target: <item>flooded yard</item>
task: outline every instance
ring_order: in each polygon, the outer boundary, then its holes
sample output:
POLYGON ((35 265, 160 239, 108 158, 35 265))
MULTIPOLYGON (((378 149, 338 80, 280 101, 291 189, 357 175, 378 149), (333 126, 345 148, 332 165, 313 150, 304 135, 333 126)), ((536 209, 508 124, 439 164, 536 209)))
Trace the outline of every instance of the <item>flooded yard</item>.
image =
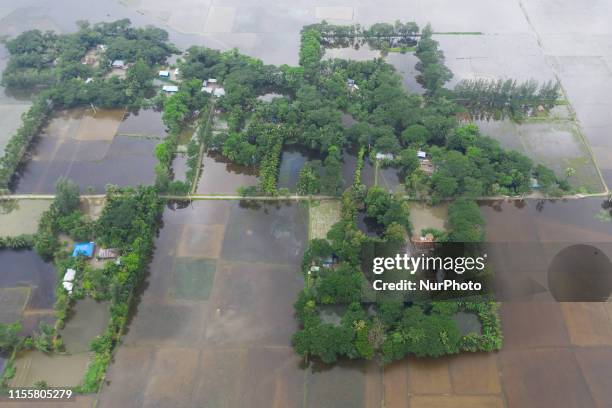
POLYGON ((88 352, 69 355, 52 354, 48 354, 35 350, 20 352, 15 361, 16 373, 9 383, 9 387, 33 387, 36 382, 45 380, 49 387, 74 387, 80 384, 88 366, 90 357, 88 352))
POLYGON ((236 194, 239 187, 253 186, 257 185, 258 181, 256 169, 231 163, 217 153, 209 152, 203 157, 202 170, 196 192, 200 194, 236 194))
MULTIPOLYGON (((95 114, 89 110, 75 109, 58 113, 52 120, 34 147, 31 158, 25 165, 14 189, 18 193, 54 193, 56 180, 61 177, 67 177, 78 183, 82 191, 104 192, 107 184, 115 184, 121 186, 153 183, 155 162, 154 151, 157 140, 141 137, 118 134, 124 115, 123 110, 98 110, 95 114)), ((132 120, 129 114, 127 118, 127 131, 136 131, 140 125, 146 125, 142 129, 143 134, 148 134, 151 120, 132 120)))
POLYGON ((30 103, 10 103, 13 101, 8 101, 9 103, 4 103, 0 102, 0 157, 4 154, 4 150, 9 140, 16 132, 21 125, 21 115, 26 112, 27 112, 30 107, 30 103))
POLYGON ((163 139, 166 134, 166 129, 162 121, 162 112, 154 109, 140 109, 139 111, 126 113, 124 118, 118 127, 117 134, 128 136, 163 139))
MULTIPOLYGON (((55 295, 56 273, 52 264, 46 263, 32 250, 14 250, 2 249, 0 252, 0 288, 29 288, 30 292, 27 298, 27 309, 51 309, 55 300, 55 295)), ((8 308, 10 305, 2 305, 8 308)))
POLYGON ((380 367, 364 364, 342 364, 335 368, 316 366, 305 369, 290 345, 290 338, 297 324, 291 312, 296 295, 304 283, 298 268, 306 245, 308 223, 306 209, 294 204, 241 203, 228 201, 197 201, 183 209, 166 209, 164 216, 165 223, 156 243, 156 251, 142 299, 108 373, 98 406, 113 408, 129 397, 135 406, 247 406, 252 407, 295 406, 321 407, 334 400, 334 407, 366 407, 366 398, 381 401, 381 384, 380 367), (355 383, 369 386, 355 388, 355 383))
POLYGON ((65 326, 59 333, 62 339, 66 352, 70 354, 76 354, 90 351, 90 342, 97 336, 102 334, 107 327, 110 314, 109 310, 109 306, 107 302, 98 302, 91 298, 85 298, 76 301, 69 312, 65 326))
MULTIPOLYGON (((315 152, 308 151, 300 149, 292 149, 290 148, 282 152, 278 178, 278 188, 288 188, 291 192, 295 192, 299 178, 299 172, 307 161, 318 160, 322 161, 324 158, 315 152)), ((343 151, 341 173, 343 181, 343 188, 346 188, 352 184, 354 179, 357 162, 357 153, 352 149, 343 151)), ((375 174, 374 167, 367 157, 362 170, 361 179, 362 183, 368 186, 373 186, 375 181, 375 174)))
POLYGON ((37 230, 39 221, 42 213, 50 207, 52 201, 44 200, 17 200, 13 201, 8 201, 0 202, 0 237, 4 237, 17 236, 23 234, 34 234, 37 230))
POLYGON ((399 168, 389 167, 385 167, 378 165, 376 167, 376 185, 381 187, 386 190, 392 193, 405 193, 405 187, 402 180, 399 168))
POLYGON ((432 228, 442 231, 446 230, 446 221, 448 217, 448 205, 444 204, 440 204, 434 207, 416 202, 410 202, 410 220, 412 225, 413 235, 419 235, 423 229, 432 228))
POLYGON ((16 374, 10 381, 10 387, 32 387, 37 381, 44 381, 51 387, 75 387, 82 382, 90 360, 90 342, 97 336, 103 333, 108 323, 109 315, 108 304, 103 302, 97 302, 89 297, 75 302, 68 317, 65 327, 59 331, 65 349, 65 353, 46 353, 36 350, 26 350, 19 353, 15 360, 16 374))

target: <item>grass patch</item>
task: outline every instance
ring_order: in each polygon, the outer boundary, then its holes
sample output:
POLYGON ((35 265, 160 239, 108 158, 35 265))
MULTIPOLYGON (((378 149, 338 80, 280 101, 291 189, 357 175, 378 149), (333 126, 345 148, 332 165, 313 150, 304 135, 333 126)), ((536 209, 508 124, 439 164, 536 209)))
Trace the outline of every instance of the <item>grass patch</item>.
POLYGON ((194 300, 207 300, 210 295, 214 279, 216 268, 216 260, 211 259, 179 258, 175 260, 174 277, 174 297, 179 299, 194 300))
POLYGON ((393 47, 386 49, 387 52, 391 52, 400 53, 404 54, 410 52, 414 52, 416 49, 416 47, 412 46, 410 47, 393 47))
POLYGON ((316 203, 312 202, 310 206, 309 223, 309 235, 310 239, 317 239, 315 238, 323 239, 327 237, 327 233, 334 224, 340 220, 340 215, 341 203, 337 200, 327 200, 316 203))

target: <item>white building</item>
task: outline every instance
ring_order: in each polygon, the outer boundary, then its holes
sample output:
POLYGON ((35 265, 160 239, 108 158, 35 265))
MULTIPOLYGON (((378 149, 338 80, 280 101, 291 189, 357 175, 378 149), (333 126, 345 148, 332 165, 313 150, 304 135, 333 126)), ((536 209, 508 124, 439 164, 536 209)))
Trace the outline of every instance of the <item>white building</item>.
POLYGON ((116 60, 111 63, 112 68, 126 69, 126 66, 123 60, 116 60))
POLYGON ((67 269, 63 279, 63 283, 62 284, 65 290, 70 294, 72 293, 73 288, 73 284, 76 273, 76 270, 72 269, 67 269))
POLYGON ((170 85, 164 85, 162 88, 163 91, 167 93, 174 93, 178 92, 179 89, 178 86, 170 85))
POLYGON ((394 160, 394 155, 391 153, 384 153, 378 152, 375 157, 377 161, 378 160, 394 160))
POLYGON ((160 78, 169 78, 170 76, 170 72, 166 70, 160 70, 158 74, 160 78))

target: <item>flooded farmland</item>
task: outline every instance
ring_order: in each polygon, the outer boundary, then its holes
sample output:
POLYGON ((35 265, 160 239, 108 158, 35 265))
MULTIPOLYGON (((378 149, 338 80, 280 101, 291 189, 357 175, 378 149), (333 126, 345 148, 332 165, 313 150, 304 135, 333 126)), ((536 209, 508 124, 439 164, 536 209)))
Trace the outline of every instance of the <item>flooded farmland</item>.
POLYGON ((162 112, 154 109, 142 109, 135 112, 127 112, 124 118, 118 127, 117 134, 127 136, 128 136, 163 139, 166 134, 166 129, 162 121, 162 112))
MULTIPOLYGON (((596 363, 612 357, 612 326, 606 304, 557 303, 545 297, 504 302, 501 313, 507 343, 501 352, 492 354, 466 354, 434 360, 410 358, 383 368, 375 363, 341 363, 332 368, 317 364, 305 368, 291 349, 289 340, 296 323, 288 313, 294 296, 303 284, 297 268, 305 245, 307 221, 297 205, 240 204, 228 201, 196 202, 184 209, 166 210, 164 227, 156 244, 157 250, 142 298, 124 341, 109 371, 109 383, 102 392, 99 406, 113 406, 124 398, 133 398, 136 406, 164 405, 195 406, 205 400, 223 406, 248 406, 355 407, 379 407, 385 405, 447 406, 452 401, 460 406, 502 406, 507 397, 515 407, 525 406, 526 400, 518 387, 525 375, 531 380, 527 393, 537 392, 550 404, 568 399, 577 403, 573 406, 591 406, 592 398, 601 398, 595 377, 599 369, 596 363), (561 391, 555 387, 559 382, 565 385, 561 391), (168 324, 155 325, 161 319, 168 324), (555 371, 547 371, 552 363, 555 371)), ((556 242, 609 240, 612 225, 597 218, 602 202, 597 199, 550 202, 528 201, 521 204, 506 202, 483 203, 481 208, 488 223, 487 234, 491 242, 527 242, 539 249, 556 242)), ((433 227, 443 226, 444 208, 436 209, 430 214, 419 208, 413 208, 414 222, 433 227)), ((464 317, 465 330, 475 330, 475 321, 469 316, 464 317)), ((511 246, 504 259, 518 258, 511 246)))
MULTIPOLYGON (((24 166, 14 188, 16 193, 54 193, 56 180, 61 177, 66 177, 78 183, 82 191, 104 192, 107 184, 122 186, 153 183, 156 160, 153 152, 158 140, 133 135, 127 136, 119 133, 124 116, 123 110, 99 110, 95 113, 88 110, 74 109, 58 113, 52 120, 33 148, 31 158, 24 166)), ((150 120, 144 119, 134 120, 132 115, 128 115, 126 120, 128 124, 124 131, 136 132, 139 126, 144 124, 141 131, 146 135, 154 129, 159 133, 161 128, 150 125, 150 120)))
POLYGON ((129 397, 138 406, 199 406, 209 403, 213 406, 286 407, 298 406, 323 407, 334 401, 334 407, 357 407, 374 406, 367 401, 380 403, 382 394, 382 371, 376 364, 342 363, 333 368, 317 365, 305 368, 289 344, 297 323, 289 311, 303 282, 299 267, 306 242, 308 221, 306 209, 294 204, 239 203, 228 201, 196 201, 188 208, 165 211, 165 225, 156 243, 157 249, 141 302, 109 372, 98 406, 114 406, 129 397), (191 282, 191 289, 185 293, 184 281, 191 282), (156 324, 161 318, 166 324, 156 324))
POLYGON ((543 164, 554 170, 559 177, 565 177, 565 170, 569 167, 573 168, 577 173, 567 180, 573 186, 586 192, 601 192, 603 186, 590 153, 583 139, 577 123, 569 119, 558 119, 551 116, 550 120, 541 120, 518 124, 509 119, 497 120, 481 120, 475 121, 482 133, 499 141, 503 147, 521 152, 531 158, 534 162, 543 164))
POLYGON ((200 194, 236 194, 239 187, 256 186, 258 181, 256 169, 249 167, 234 164, 219 154, 214 152, 208 152, 204 157, 202 163, 202 170, 196 192, 200 194))
POLYGON ((43 212, 47 210, 51 205, 51 201, 41 200, 20 200, 16 201, 10 201, 2 202, 0 208, 0 237, 17 236, 23 234, 32 234, 36 233, 38 227, 38 223, 43 212))
MULTIPOLYGON (((203 204, 167 213, 147 287, 124 344, 119 347, 97 406, 149 406, 376 407, 612 407, 612 358, 611 309, 608 303, 556 303, 546 295, 547 275, 518 271, 520 258, 541 259, 540 272, 560 248, 575 242, 609 243, 612 218, 599 199, 568 201, 482 204, 489 241, 514 244, 498 254, 506 266, 509 286, 520 275, 526 275, 533 298, 505 302, 501 311, 506 345, 500 353, 470 354, 436 360, 410 359, 381 368, 375 363, 304 369, 288 344, 288 335, 295 326, 290 316, 292 297, 301 285, 293 258, 268 267, 263 252, 300 251, 297 239, 282 247, 278 239, 302 231, 285 220, 273 228, 264 208, 243 210, 270 228, 255 225, 230 203, 203 204), (233 238, 225 242, 227 223, 232 216, 245 227, 233 226, 233 238), (270 247, 248 240, 249 236, 270 240, 270 247), (248 243, 234 249, 229 245, 243 236, 248 243), (276 287, 289 288, 287 297, 276 287), (252 276, 264 276, 263 284, 252 276)), ((299 29, 324 17, 334 23, 370 23, 415 20, 422 26, 428 22, 443 35, 436 35, 454 75, 451 85, 464 78, 560 79, 608 185, 612 184, 612 124, 609 113, 612 78, 611 9, 606 2, 551 1, 489 2, 483 0, 450 2, 439 0, 401 4, 395 1, 343 3, 342 8, 306 1, 298 4, 214 2, 208 8, 194 0, 178 4, 153 0, 125 0, 109 2, 39 1, 4 3, 0 8, 0 34, 15 35, 27 28, 74 30, 76 19, 96 21, 129 17, 137 25, 154 24, 169 30, 172 40, 182 47, 197 43, 226 50, 235 46, 247 54, 263 58, 266 63, 298 63, 299 29), (452 34, 471 31, 474 35, 452 34)), ((102 164, 111 147, 85 148, 78 153, 49 141, 38 145, 49 162, 30 162, 17 192, 52 192, 55 177, 69 175, 85 187, 103 188, 106 180, 126 180, 126 184, 151 181, 154 162, 145 160, 155 143, 142 147, 142 157, 130 168, 130 158, 108 162, 100 173, 91 163, 72 168, 80 159, 102 164), (92 172, 86 180, 81 173, 92 172)), ((490 130, 492 136, 523 151, 523 139, 545 160, 550 149, 550 162, 559 171, 570 165, 585 169, 575 178, 599 192, 581 146, 566 129, 549 135, 538 126, 522 134, 515 129, 490 130)), ((43 364, 20 383, 29 385, 49 373, 64 386, 80 380, 86 360, 49 359, 37 354, 23 357, 43 364)), ((237 186, 256 184, 256 174, 240 174, 213 160, 204 171, 199 191, 235 193, 237 186)), ((386 59, 402 73, 407 90, 419 92, 418 84, 412 82, 412 54, 390 54, 386 59)), ((0 122, 0 129, 14 129, 17 107, 0 108, 6 121, 0 122)), ((441 218, 413 210, 413 224, 441 224, 441 218)), ((12 296, 24 304, 29 288, 18 286, 13 293, 0 292, 0 298, 12 296)), ((80 397, 72 406, 95 406, 94 397, 80 397)), ((118 134, 131 135, 147 131, 119 125, 118 134)), ((27 275, 34 266, 18 259, 19 274, 27 275)), ((17 101, 0 89, 0 101, 17 101)), ((0 228, 14 232, 19 225, 8 227, 0 217, 0 228)), ((349 165, 343 179, 353 179, 349 165)), ((118 144, 114 151, 117 156, 126 145, 118 144)), ((0 66, 6 49, 0 44, 0 66)), ((297 209, 284 210, 292 218, 297 209)), ((8 132, 1 131, 0 146, 8 132)))
POLYGON ((27 299, 27 307, 31 309, 51 309, 55 299, 55 285, 56 279, 55 270, 52 264, 46 263, 32 250, 14 250, 2 249, 0 252, 0 268, 2 272, 0 275, 0 288, 5 288, 28 287, 31 291, 27 299))
POLYGON ((505 340, 504 348, 498 353, 497 367, 509 407, 530 406, 534 400, 545 406, 604 406, 611 401, 600 378, 602 367, 612 365, 612 325, 610 303, 600 302, 581 303, 575 302, 557 303, 550 295, 548 285, 548 264, 561 249, 579 243, 587 243, 611 256, 612 249, 609 243, 612 236, 612 224, 596 218, 603 205, 601 198, 552 202, 535 200, 518 203, 503 202, 483 204, 481 208, 487 221, 487 241, 496 243, 496 281, 503 287, 506 300, 502 303, 501 314, 505 340))

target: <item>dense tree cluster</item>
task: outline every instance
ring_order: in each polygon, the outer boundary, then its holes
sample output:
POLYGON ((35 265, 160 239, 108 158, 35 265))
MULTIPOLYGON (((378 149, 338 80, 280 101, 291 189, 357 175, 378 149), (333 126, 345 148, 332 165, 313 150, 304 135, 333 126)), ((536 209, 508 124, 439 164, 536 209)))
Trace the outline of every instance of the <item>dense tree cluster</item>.
POLYGON ((440 91, 446 82, 452 78, 453 74, 444 63, 444 55, 438 46, 438 42, 432 38, 433 30, 429 24, 422 30, 421 37, 416 47, 415 54, 420 61, 416 64, 416 70, 420 72, 417 76, 417 81, 426 89, 429 94, 434 94, 440 91))
POLYGON ((7 41, 6 46, 10 53, 10 58, 2 77, 2 85, 13 91, 31 90, 40 92, 34 96, 33 105, 23 117, 23 122, 16 134, 11 137, 0 160, 0 190, 7 189, 32 142, 44 126, 53 110, 84 106, 94 106, 104 108, 139 108, 144 104, 145 98, 153 96, 154 65, 165 63, 167 57, 178 50, 168 42, 168 34, 162 29, 151 27, 139 28, 131 27, 129 20, 125 19, 109 23, 97 23, 92 26, 85 22, 79 23, 79 29, 74 33, 61 35, 37 30, 27 31, 7 41), (125 80, 114 75, 108 76, 111 60, 122 59, 128 65, 125 80), (97 64, 87 64, 81 63, 87 53, 95 51, 98 59, 97 64))
MULTIPOLYGON (((364 200, 359 200, 362 194, 358 188, 352 187, 343 195, 342 218, 330 230, 326 239, 312 239, 305 253, 302 268, 307 283, 295 304, 296 315, 302 327, 293 336, 293 344, 297 353, 307 358, 317 358, 326 363, 332 363, 341 357, 371 359, 377 356, 384 364, 402 358, 409 354, 419 357, 438 357, 463 351, 491 351, 501 348, 502 337, 496 302, 484 297, 477 297, 465 300, 413 300, 409 302, 384 296, 376 297, 368 296, 366 287, 370 285, 369 262, 370 257, 396 253, 404 246, 406 236, 410 229, 409 210, 405 201, 377 188, 368 189, 364 200), (460 311, 478 314, 483 332, 461 335, 455 316, 460 311), (382 226, 385 232, 377 237, 368 236, 357 227, 356 218, 361 210, 382 226), (328 309, 339 315, 336 321, 325 317, 328 309), (321 262, 335 258, 334 265, 321 262)), ((448 241, 480 243, 484 238, 484 224, 477 205, 472 201, 459 200, 449 208, 449 232, 440 238, 448 241)))
POLYGON ((431 178, 431 191, 434 199, 464 196, 475 198, 494 194, 515 195, 525 193, 530 190, 530 181, 534 170, 533 161, 518 152, 502 149, 498 142, 488 137, 481 135, 477 126, 473 124, 457 127, 447 138, 444 146, 431 149, 432 160, 436 167, 436 171, 431 178))
POLYGON ((128 18, 109 23, 103 22, 92 25, 86 22, 81 22, 76 33, 58 35, 52 32, 42 32, 38 30, 27 31, 8 41, 6 45, 11 57, 3 74, 2 83, 5 87, 19 89, 38 87, 48 87, 75 78, 85 79, 108 71, 110 63, 114 60, 123 60, 127 63, 142 60, 149 66, 163 63, 176 49, 168 43, 168 34, 164 30, 154 27, 136 28, 131 26, 128 18), (82 60, 88 51, 93 49, 102 44, 107 49, 101 54, 98 68, 92 64, 82 64, 82 60))
POLYGON ((520 120, 532 111, 540 109, 551 109, 559 98, 560 86, 558 82, 550 81, 540 85, 534 81, 518 82, 512 79, 502 80, 491 80, 479 79, 477 80, 462 80, 455 86, 454 91, 456 100, 470 111, 473 116, 478 118, 501 117, 508 115, 515 120, 520 120))
MULTIPOLYGON (((142 279, 152 255, 154 239, 160 224, 163 206, 154 187, 127 188, 119 190, 110 187, 107 192, 106 203, 99 220, 93 221, 79 212, 79 192, 77 184, 61 178, 56 185, 57 193, 51 206, 41 217, 34 245, 37 252, 45 259, 54 261, 60 277, 70 267, 78 273, 72 294, 67 293, 60 282, 56 291, 56 302, 54 306, 57 320, 56 327, 61 327, 67 317, 72 297, 81 297, 89 295, 96 299, 110 301, 111 317, 106 331, 94 340, 92 347, 94 354, 81 388, 82 392, 93 392, 97 390, 102 380, 113 351, 124 330, 135 289, 142 279), (59 240, 59 234, 64 234, 75 241, 89 241, 95 239, 96 245, 105 248, 115 248, 121 255, 120 262, 106 262, 102 268, 94 268, 81 257, 72 257, 59 240)), ((62 343, 57 342, 54 329, 44 328, 25 344, 45 351, 56 350, 62 343)))
MULTIPOLYGON (((492 194, 520 194, 529 190, 529 182, 535 170, 531 161, 521 154, 504 150, 495 142, 470 128, 458 128, 458 114, 464 111, 452 92, 443 86, 453 75, 444 64, 444 56, 433 36, 432 27, 426 26, 420 34, 415 23, 376 24, 370 27, 332 25, 325 22, 304 27, 300 52, 300 67, 273 67, 253 58, 243 56, 234 50, 223 52, 193 46, 181 66, 184 77, 202 80, 213 77, 224 84, 227 94, 216 104, 228 122, 229 130, 208 135, 204 141, 206 148, 218 150, 233 162, 263 168, 263 161, 280 138, 282 148, 293 146, 311 151, 318 159, 307 163, 298 183, 302 194, 340 194, 344 186, 342 179, 342 155, 352 146, 367 147, 371 158, 378 152, 393 154, 395 158, 382 164, 398 167, 410 192, 420 197, 437 199, 460 196, 478 196, 492 194), (330 45, 328 40, 341 37, 380 39, 398 38, 416 43, 418 79, 427 91, 424 97, 404 91, 401 78, 392 66, 381 59, 363 61, 323 59, 324 49, 330 45), (434 160, 435 174, 421 171, 416 150, 425 150, 434 160), (284 95, 269 102, 257 101, 257 95, 274 92, 284 95), (343 125, 343 118, 348 115, 355 121, 350 125, 343 125)), ((266 192, 273 192, 269 167, 266 163, 266 192)))
POLYGON ((375 49, 386 50, 397 47, 402 48, 410 47, 416 44, 419 33, 419 28, 417 24, 413 22, 402 23, 398 19, 394 24, 386 23, 376 23, 369 27, 364 27, 358 24, 354 25, 336 25, 330 24, 325 21, 307 27, 315 29, 320 33, 321 43, 325 48, 346 47, 351 46, 356 47, 360 47, 366 44, 370 47, 375 49))

